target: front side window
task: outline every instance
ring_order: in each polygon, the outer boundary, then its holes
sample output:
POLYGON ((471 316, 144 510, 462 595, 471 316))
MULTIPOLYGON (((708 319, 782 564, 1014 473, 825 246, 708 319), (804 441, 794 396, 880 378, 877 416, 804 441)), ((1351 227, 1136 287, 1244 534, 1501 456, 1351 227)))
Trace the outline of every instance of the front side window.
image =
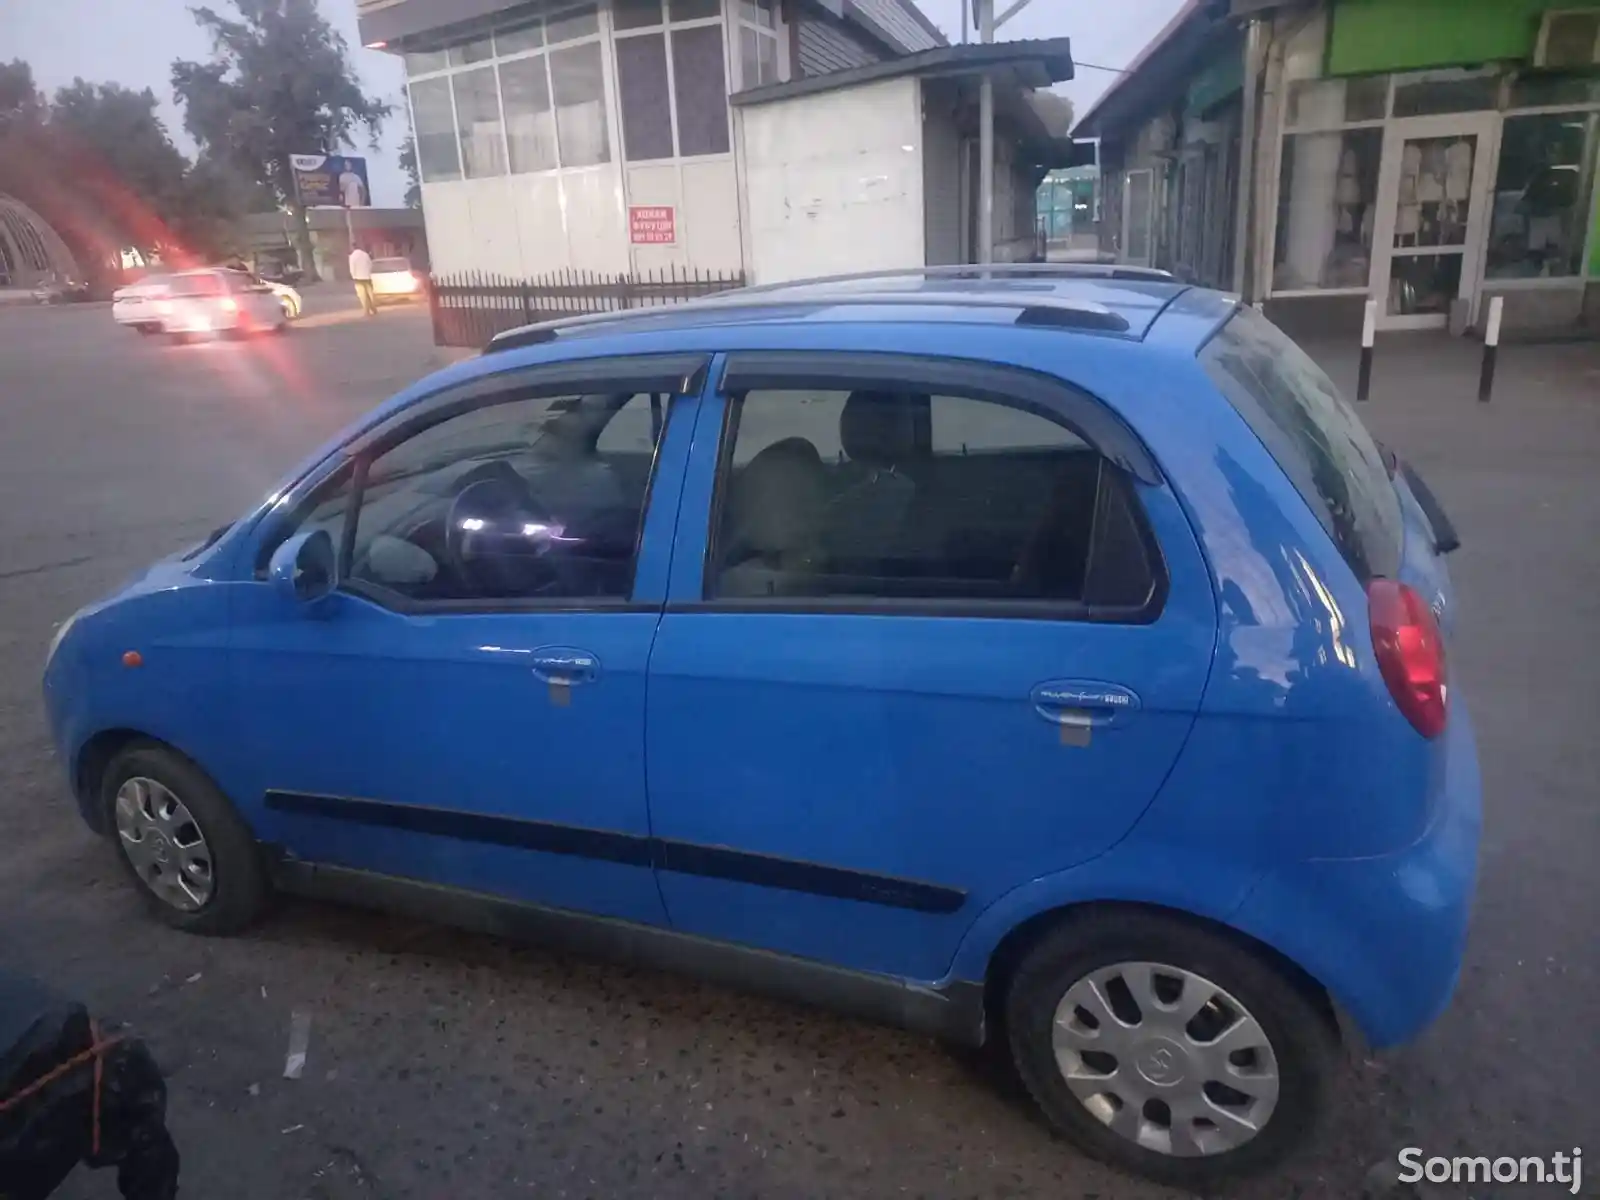
POLYGON ((755 390, 733 398, 708 583, 708 600, 965 602, 1053 606, 1058 616, 1081 604, 1140 610, 1154 595, 1154 567, 1128 480, 1097 450, 1053 415, 991 398, 933 394, 877 385, 847 391, 755 390))
POLYGON ((378 601, 453 606, 527 601, 624 600, 631 592, 635 560, 666 403, 665 395, 626 393, 508 397, 457 413, 361 460, 315 495, 304 508, 297 528, 327 528, 341 546, 342 572, 350 587, 378 601))

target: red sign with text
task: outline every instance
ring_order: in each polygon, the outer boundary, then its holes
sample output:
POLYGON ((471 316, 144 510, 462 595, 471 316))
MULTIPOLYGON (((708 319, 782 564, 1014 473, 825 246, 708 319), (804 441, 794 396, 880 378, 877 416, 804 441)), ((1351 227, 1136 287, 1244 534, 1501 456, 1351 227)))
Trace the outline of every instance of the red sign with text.
POLYGON ((672 244, 676 242, 675 209, 670 206, 629 206, 630 239, 633 244, 672 244))

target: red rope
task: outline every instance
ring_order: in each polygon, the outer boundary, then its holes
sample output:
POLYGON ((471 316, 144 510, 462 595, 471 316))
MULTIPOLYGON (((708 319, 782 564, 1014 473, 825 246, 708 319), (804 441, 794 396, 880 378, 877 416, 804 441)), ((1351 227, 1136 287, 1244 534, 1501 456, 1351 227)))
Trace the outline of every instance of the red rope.
POLYGON ((0 1102, 0 1116, 92 1059, 94 1075, 91 1118, 92 1122, 91 1155, 98 1155, 100 1144, 100 1114, 104 1056, 107 1051, 125 1039, 120 1035, 101 1040, 98 1023, 90 1020, 91 1045, 88 1049, 62 1063, 20 1090, 0 1102))

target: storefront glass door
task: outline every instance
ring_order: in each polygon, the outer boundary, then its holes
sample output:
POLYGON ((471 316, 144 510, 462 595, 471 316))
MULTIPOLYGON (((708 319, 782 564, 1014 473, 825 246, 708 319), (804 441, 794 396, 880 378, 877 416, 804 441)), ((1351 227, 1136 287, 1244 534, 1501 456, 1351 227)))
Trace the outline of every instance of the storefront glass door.
POLYGON ((1416 328, 1446 325, 1457 297, 1473 298, 1478 288, 1485 254, 1492 152, 1496 118, 1492 113, 1393 120, 1386 128, 1378 188, 1378 221, 1374 239, 1372 288, 1379 305, 1379 325, 1386 328, 1416 328))

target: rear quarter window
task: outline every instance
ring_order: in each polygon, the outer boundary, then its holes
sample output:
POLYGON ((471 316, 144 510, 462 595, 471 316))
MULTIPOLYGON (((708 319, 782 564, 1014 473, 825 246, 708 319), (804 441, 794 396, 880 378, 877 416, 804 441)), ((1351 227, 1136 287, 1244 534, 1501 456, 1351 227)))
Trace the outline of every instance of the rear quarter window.
POLYGON ((1275 457, 1361 582, 1397 575, 1402 552, 1403 526, 1399 501, 1377 444, 1322 369, 1291 339, 1254 310, 1242 307, 1202 350, 1199 359, 1207 374, 1275 457))

